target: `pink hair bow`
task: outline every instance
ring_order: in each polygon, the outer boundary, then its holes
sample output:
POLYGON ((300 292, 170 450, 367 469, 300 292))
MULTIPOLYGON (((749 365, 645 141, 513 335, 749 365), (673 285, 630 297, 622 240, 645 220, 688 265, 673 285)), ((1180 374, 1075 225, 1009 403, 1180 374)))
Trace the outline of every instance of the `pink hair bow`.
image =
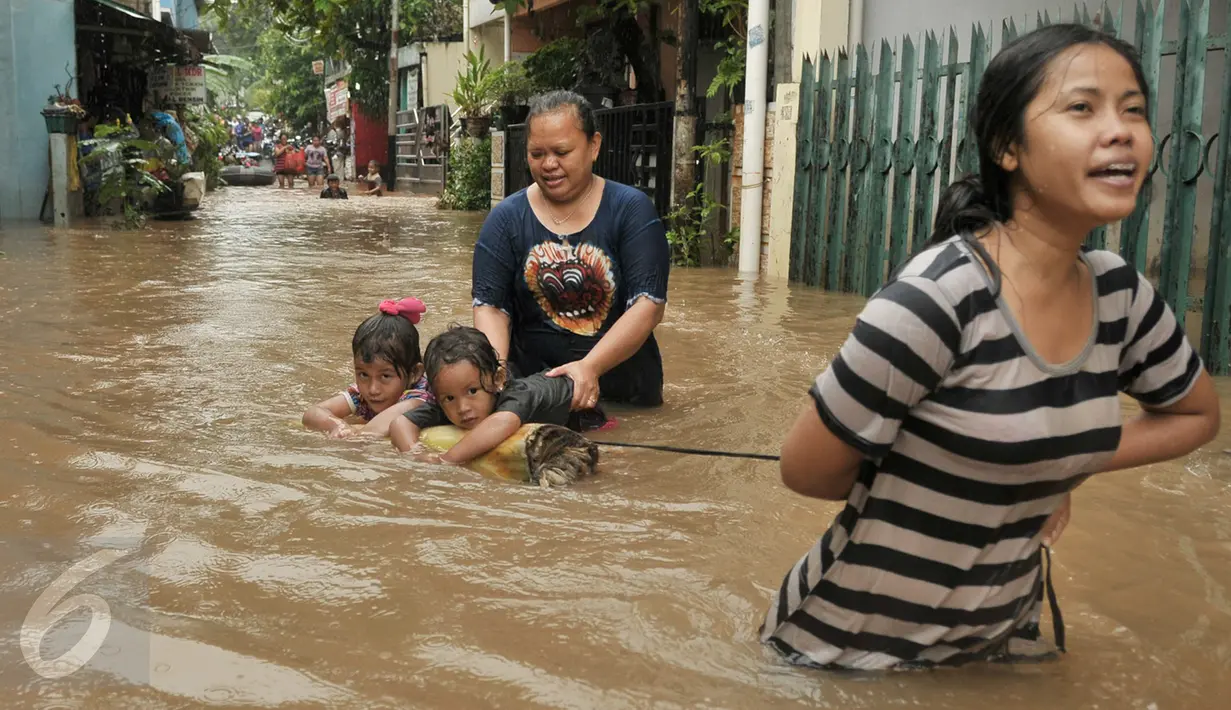
POLYGON ((380 303, 379 308, 381 312, 389 315, 402 316, 406 318, 413 324, 418 324, 421 318, 422 314, 426 312, 426 306, 421 300, 413 297, 407 297, 396 301, 394 300, 385 300, 380 303))

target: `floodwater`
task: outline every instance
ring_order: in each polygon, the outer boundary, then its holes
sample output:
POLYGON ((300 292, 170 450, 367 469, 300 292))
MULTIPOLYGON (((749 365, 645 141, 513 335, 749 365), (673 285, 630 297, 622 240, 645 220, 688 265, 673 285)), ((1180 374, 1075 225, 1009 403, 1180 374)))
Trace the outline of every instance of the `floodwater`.
MULTIPOLYGON (((1057 546, 1057 583, 1071 650, 1059 663, 855 676, 789 668, 756 640, 759 621, 780 579, 834 516, 839 504, 807 500, 782 488, 773 463, 606 449, 599 476, 568 489, 543 490, 400 459, 385 442, 336 442, 301 428, 301 411, 351 383, 349 338, 382 298, 414 294, 429 303, 423 338, 469 316, 469 257, 483 215, 438 212, 423 197, 321 201, 304 191, 235 187, 212 195, 194 222, 154 224, 142 233, 115 232, 98 224, 56 231, 38 225, 0 230, 0 691, 6 708, 328 707, 343 708, 988 708, 1225 708, 1231 685, 1231 454, 1228 434, 1183 461, 1095 477, 1076 493, 1073 522, 1057 546), (80 638, 79 652, 53 665, 80 638)), ((617 411, 619 440, 775 453, 811 382, 842 342, 861 301, 778 284, 746 284, 727 271, 676 269, 660 338, 666 362, 666 406, 656 411, 617 411)), ((1225 409, 1231 388, 1219 382, 1225 409)))

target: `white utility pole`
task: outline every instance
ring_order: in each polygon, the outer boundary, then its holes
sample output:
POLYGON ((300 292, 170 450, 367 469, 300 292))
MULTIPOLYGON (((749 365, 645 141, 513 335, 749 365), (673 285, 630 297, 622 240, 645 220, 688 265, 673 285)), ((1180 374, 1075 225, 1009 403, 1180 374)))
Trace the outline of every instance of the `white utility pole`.
POLYGON ((767 112, 768 35, 769 29, 769 0, 750 0, 748 14, 747 49, 745 79, 745 104, 744 111, 742 184, 739 258, 739 273, 759 274, 761 243, 764 155, 764 148, 767 112))
POLYGON ((511 36, 512 20, 511 13, 506 10, 503 25, 503 60, 505 63, 510 62, 512 57, 511 48, 511 36))

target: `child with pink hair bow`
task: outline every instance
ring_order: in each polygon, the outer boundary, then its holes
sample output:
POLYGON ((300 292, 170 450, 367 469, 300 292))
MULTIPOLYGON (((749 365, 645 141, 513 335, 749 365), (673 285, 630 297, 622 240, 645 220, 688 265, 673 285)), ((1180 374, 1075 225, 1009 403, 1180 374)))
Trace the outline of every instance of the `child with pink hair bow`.
POLYGON ((305 427, 327 433, 330 438, 348 438, 358 435, 377 437, 387 436, 390 422, 423 403, 435 401, 428 389, 416 325, 427 308, 418 298, 409 297, 398 300, 385 300, 380 303, 379 312, 365 320, 356 330, 352 339, 355 382, 342 392, 307 409, 302 420, 305 427), (352 425, 345 420, 352 416, 363 420, 363 424, 352 425))

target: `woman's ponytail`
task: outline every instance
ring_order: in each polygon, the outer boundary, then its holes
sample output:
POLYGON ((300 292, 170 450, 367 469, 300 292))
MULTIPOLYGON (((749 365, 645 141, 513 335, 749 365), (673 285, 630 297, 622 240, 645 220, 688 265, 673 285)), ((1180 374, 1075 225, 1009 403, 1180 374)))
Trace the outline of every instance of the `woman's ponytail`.
POLYGON ((925 246, 929 247, 943 242, 955 235, 979 232, 1008 217, 998 213, 995 203, 999 201, 992 198, 987 194, 979 176, 971 174, 950 184, 941 194, 934 222, 933 231, 925 246))

